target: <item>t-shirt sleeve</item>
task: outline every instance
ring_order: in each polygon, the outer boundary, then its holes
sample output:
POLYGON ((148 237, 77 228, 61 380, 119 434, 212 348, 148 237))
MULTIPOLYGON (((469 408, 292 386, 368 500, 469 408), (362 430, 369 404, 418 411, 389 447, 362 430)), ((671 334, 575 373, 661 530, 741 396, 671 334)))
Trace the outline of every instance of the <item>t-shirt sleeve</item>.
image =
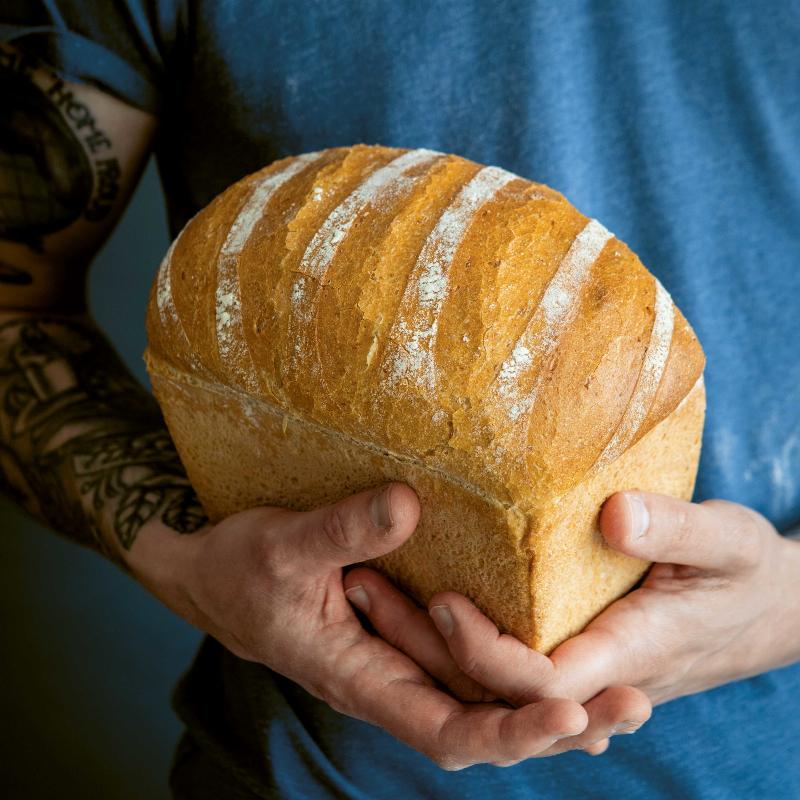
POLYGON ((3 0, 0 10, 0 40, 24 45, 26 51, 43 59, 66 79, 91 84, 134 106, 157 115, 166 93, 169 60, 173 55, 184 10, 179 0, 154 3, 147 0, 118 0, 106 3, 76 0, 3 0))

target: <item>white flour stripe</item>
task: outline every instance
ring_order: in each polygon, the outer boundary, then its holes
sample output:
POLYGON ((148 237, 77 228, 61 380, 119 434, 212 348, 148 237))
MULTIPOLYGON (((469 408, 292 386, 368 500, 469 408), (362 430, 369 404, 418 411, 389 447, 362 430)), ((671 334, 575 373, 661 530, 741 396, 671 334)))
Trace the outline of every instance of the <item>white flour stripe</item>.
POLYGON ((329 215, 318 230, 307 247, 300 261, 299 270, 303 273, 293 284, 291 292, 292 305, 296 316, 307 321, 313 318, 314 298, 309 298, 307 287, 315 285, 307 279, 310 275, 317 283, 322 279, 333 260, 339 247, 357 218, 368 207, 376 204, 386 197, 396 196, 409 191, 421 176, 410 178, 403 175, 406 171, 440 158, 442 153, 425 149, 416 149, 401 155, 374 172, 348 195, 329 215))
POLYGON ((573 320, 578 310, 580 293, 588 278, 591 268, 612 235, 605 227, 592 218, 573 242, 546 288, 540 302, 524 331, 517 341, 511 353, 501 366, 496 380, 495 393, 511 420, 516 420, 531 409, 536 400, 541 380, 536 378, 530 391, 526 395, 521 392, 522 377, 536 363, 543 365, 556 349, 562 336, 573 320))
POLYGON ((646 416, 655 397, 663 375, 670 351, 674 327, 674 307, 671 297, 656 278, 655 287, 654 319, 648 346, 635 389, 616 431, 596 461, 599 467, 618 458, 629 446, 646 416))
POLYGON ((320 157, 321 153, 314 152, 297 156, 283 168, 266 176, 256 184, 235 219, 221 248, 217 265, 217 282, 215 294, 215 315, 217 344, 220 360, 229 365, 237 365, 239 369, 234 377, 240 380, 243 388, 253 391, 259 389, 251 354, 246 341, 242 319, 240 286, 238 278, 238 257, 246 246, 256 225, 263 216, 264 209, 277 190, 309 165, 320 157))
POLYGON ((170 274, 172 257, 177 244, 183 231, 181 231, 168 249, 160 265, 157 277, 156 292, 157 305, 162 325, 180 323, 174 303, 171 286, 171 278, 170 274))
POLYGON ((395 327, 398 341, 388 378, 392 385, 402 379, 418 383, 432 391, 436 383, 432 346, 437 334, 439 314, 448 291, 449 271, 456 253, 477 212, 507 184, 519 176, 499 168, 490 166, 482 169, 463 187, 454 200, 444 211, 424 244, 405 289, 395 327))
POLYGON ((157 274, 156 289, 156 300, 162 327, 176 330, 179 337, 183 340, 190 362, 197 371, 201 373, 207 372, 192 348, 185 329, 177 312, 171 286, 171 264, 173 255, 180 239, 189 223, 187 222, 170 246, 162 261, 157 274))

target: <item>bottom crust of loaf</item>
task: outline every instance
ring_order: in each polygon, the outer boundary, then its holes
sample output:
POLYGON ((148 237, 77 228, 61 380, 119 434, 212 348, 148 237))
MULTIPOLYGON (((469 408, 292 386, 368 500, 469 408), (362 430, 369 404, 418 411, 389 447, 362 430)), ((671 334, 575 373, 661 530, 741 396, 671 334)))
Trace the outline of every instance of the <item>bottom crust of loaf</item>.
POLYGON ((182 373, 147 351, 145 358, 157 399, 192 484, 212 522, 255 505, 276 505, 303 510, 330 503, 352 493, 393 480, 406 481, 420 497, 421 513, 416 531, 400 549, 372 563, 423 605, 437 591, 454 590, 469 596, 500 628, 545 654, 574 633, 641 579, 649 564, 610 550, 596 528, 600 504, 615 491, 631 488, 660 492, 688 499, 693 492, 706 399, 701 381, 678 408, 623 455, 535 514, 527 514, 416 460, 350 438, 288 413, 248 394, 182 373))

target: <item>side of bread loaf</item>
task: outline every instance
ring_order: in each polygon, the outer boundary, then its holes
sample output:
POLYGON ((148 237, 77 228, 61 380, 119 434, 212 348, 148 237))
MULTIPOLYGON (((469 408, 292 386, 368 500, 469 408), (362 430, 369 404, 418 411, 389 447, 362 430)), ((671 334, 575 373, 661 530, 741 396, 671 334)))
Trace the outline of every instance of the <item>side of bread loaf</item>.
POLYGON ((502 626, 540 649, 548 649, 637 581, 646 566, 604 549, 595 528, 598 506, 611 491, 632 486, 690 497, 696 470, 703 417, 702 351, 689 325, 664 290, 627 247, 597 222, 579 213, 558 193, 503 170, 431 151, 358 145, 283 159, 231 186, 187 224, 161 264, 148 309, 148 369, 173 437, 206 509, 214 518, 262 501, 304 508, 390 478, 406 480, 420 492, 424 515, 411 541, 379 564, 420 600, 445 587, 470 594, 502 626), (244 465, 254 459, 262 466, 258 481, 244 465))

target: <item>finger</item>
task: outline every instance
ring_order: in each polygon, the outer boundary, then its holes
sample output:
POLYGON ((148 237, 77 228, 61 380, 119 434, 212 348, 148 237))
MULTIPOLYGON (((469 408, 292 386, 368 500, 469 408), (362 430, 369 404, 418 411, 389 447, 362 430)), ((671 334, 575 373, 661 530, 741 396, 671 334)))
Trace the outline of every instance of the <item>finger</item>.
POLYGON ((337 657, 337 676, 345 672, 343 693, 351 700, 339 704, 339 710, 377 725, 429 757, 445 769, 455 770, 479 763, 501 763, 517 761, 537 755, 547 749, 559 737, 576 735, 586 727, 587 714, 577 702, 552 697, 516 710, 484 702, 466 706, 423 680, 424 674, 411 661, 377 637, 366 636, 366 641, 349 646, 349 653, 337 657))
POLYGON ((296 512, 289 517, 280 541, 289 558, 304 565, 315 566, 321 571, 356 563, 385 554, 397 548, 412 534, 418 522, 420 510, 418 497, 411 487, 401 482, 393 482, 377 489, 365 490, 332 504, 305 512, 296 512))
POLYGON ((618 669, 617 650, 597 638, 607 635, 601 632, 582 634, 567 641, 573 643, 570 658, 565 648, 561 661, 556 662, 527 647, 512 636, 501 635, 496 626, 466 598, 456 593, 448 592, 433 597, 429 604, 429 611, 446 640, 456 662, 465 673, 497 695, 518 706, 549 696, 567 696, 584 703, 589 719, 587 730, 575 740, 548 750, 547 754, 586 747, 612 734, 617 726, 639 725, 650 717, 652 709, 651 702, 641 690, 628 686, 606 688, 618 669), (575 655, 580 650, 584 657, 576 660, 575 655))
POLYGON ((711 501, 695 504, 664 495, 642 492, 625 491, 613 495, 604 503, 600 515, 600 530, 610 546, 629 555, 651 561, 681 564, 706 569, 733 572, 755 565, 759 559, 762 533, 758 515, 743 506, 723 501, 711 501))
MULTIPOLYGON (((583 702, 593 697, 611 684, 637 683, 642 670, 638 651, 629 640, 621 640, 614 632, 599 624, 602 620, 602 613, 587 629, 563 642, 550 653, 550 658, 559 677, 558 688, 560 693, 583 702)), ((643 642, 648 643, 646 636, 643 642)))
POLYGON ((494 696, 486 689, 463 673, 454 660, 444 640, 426 611, 418 606, 379 573, 365 567, 359 567, 349 572, 344 579, 345 594, 351 602, 364 613, 380 636, 391 645, 410 657, 428 673, 447 686, 456 696, 465 701, 472 702, 492 700, 494 696))
POLYGON ((466 757, 466 765, 481 763, 494 763, 502 765, 510 765, 529 758, 538 757, 556 742, 565 738, 570 738, 586 724, 586 713, 579 704, 569 700, 556 698, 548 698, 517 709, 509 709, 490 704, 480 704, 468 707, 461 713, 452 716, 441 732, 439 739, 446 752, 458 753, 460 758, 466 757))
POLYGON ((610 744, 610 739, 606 738, 589 746, 583 749, 589 754, 594 756, 599 755, 605 752, 608 748, 610 744))
POLYGON ((553 665, 549 658, 527 647, 511 635, 501 634, 496 626, 472 603, 464 596, 454 592, 445 592, 434 596, 429 602, 429 614, 447 643, 450 652, 461 671, 496 695, 505 699, 513 705, 518 706, 558 693, 553 684, 556 677, 553 665))
POLYGON ((588 717, 588 723, 585 729, 577 736, 565 738, 557 742, 543 754, 552 755, 570 750, 593 748, 609 737, 621 733, 632 733, 639 729, 649 718, 652 712, 652 707, 648 698, 642 691, 630 686, 611 686, 584 704, 588 717))

